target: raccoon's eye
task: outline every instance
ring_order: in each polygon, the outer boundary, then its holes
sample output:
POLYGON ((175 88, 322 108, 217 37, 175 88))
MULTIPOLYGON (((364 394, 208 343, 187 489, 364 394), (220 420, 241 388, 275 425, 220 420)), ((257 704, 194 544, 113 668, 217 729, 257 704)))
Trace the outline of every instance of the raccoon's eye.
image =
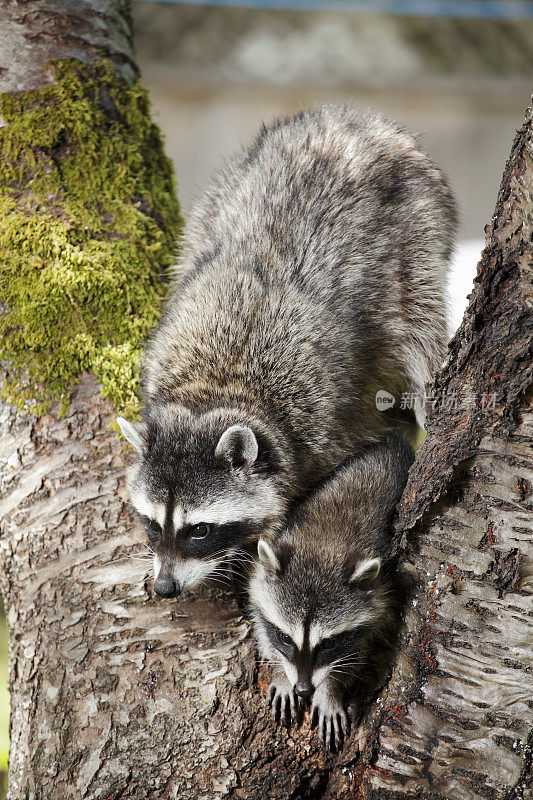
POLYGON ((201 523, 194 526, 191 530, 190 535, 192 539, 203 539, 209 534, 211 529, 211 525, 205 523, 201 523))
POLYGON ((279 639, 281 643, 287 646, 292 646, 293 644, 292 638, 287 634, 283 632, 280 631, 278 634, 279 639))
POLYGON ((320 649, 322 652, 326 652, 330 651, 334 649, 337 643, 336 637, 329 637, 331 638, 323 639, 320 643, 320 649))

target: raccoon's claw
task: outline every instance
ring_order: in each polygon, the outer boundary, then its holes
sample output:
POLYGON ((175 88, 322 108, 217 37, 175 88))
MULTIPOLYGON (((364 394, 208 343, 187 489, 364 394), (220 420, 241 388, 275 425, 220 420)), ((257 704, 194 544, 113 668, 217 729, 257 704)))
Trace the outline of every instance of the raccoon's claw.
POLYGON ((278 680, 274 680, 270 685, 267 692, 267 704, 270 706, 273 719, 288 728, 292 723, 296 723, 298 718, 298 706, 297 699, 290 684, 282 679, 278 680))
POLYGON ((350 721, 341 698, 335 691, 319 686, 314 695, 311 713, 311 726, 318 725, 318 735, 326 750, 333 752, 339 752, 350 732, 350 721))

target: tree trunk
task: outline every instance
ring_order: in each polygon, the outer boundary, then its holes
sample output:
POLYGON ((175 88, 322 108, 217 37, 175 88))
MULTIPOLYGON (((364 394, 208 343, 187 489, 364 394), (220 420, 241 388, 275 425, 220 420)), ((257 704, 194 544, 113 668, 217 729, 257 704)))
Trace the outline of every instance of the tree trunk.
MULTIPOLYGON (((129 458, 110 426, 115 411, 90 373, 80 377, 65 418, 54 410, 41 418, 18 412, 6 403, 2 409, 0 462, 4 465, 0 500, 2 587, 10 628, 11 746, 8 797, 12 800, 178 798, 182 800, 336 798, 524 798, 531 761, 531 743, 526 743, 532 685, 525 654, 528 573, 526 511, 531 505, 525 452, 531 437, 525 393, 531 377, 527 355, 530 291, 527 272, 531 267, 531 170, 532 124, 530 108, 509 160, 470 307, 436 386, 436 408, 405 493, 398 529, 398 547, 411 577, 412 592, 399 659, 388 685, 370 708, 361 728, 338 757, 323 755, 307 718, 290 732, 273 725, 263 703, 268 674, 257 662, 250 627, 231 592, 211 587, 177 601, 155 599, 142 555, 141 532, 127 500, 123 475, 129 458), (499 392, 493 408, 444 410, 443 403, 451 391, 499 392)), ((166 227, 162 214, 153 212, 159 226, 166 227)), ((115 104, 105 101, 111 116, 115 104)))
POLYGON ((36 90, 55 79, 48 66, 49 61, 75 59, 84 64, 93 64, 96 60, 108 59, 112 62, 117 75, 129 82, 138 77, 139 72, 133 56, 133 43, 130 14, 130 0, 34 0, 30 3, 25 0, 4 0, 0 13, 0 29, 2 33, 2 42, 0 46, 0 83, 2 92, 16 92, 36 90))

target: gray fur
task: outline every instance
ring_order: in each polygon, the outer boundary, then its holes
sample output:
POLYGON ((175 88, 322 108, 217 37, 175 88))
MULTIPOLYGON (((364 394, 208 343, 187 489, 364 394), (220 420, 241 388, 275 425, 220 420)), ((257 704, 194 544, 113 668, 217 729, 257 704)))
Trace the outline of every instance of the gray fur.
POLYGON ((255 632, 263 657, 275 665, 274 680, 267 697, 275 717, 287 723, 295 720, 300 687, 308 687, 307 695, 314 691, 312 719, 319 723, 321 739, 337 749, 349 725, 343 703, 343 692, 363 670, 370 647, 386 637, 394 622, 394 573, 391 566, 391 521, 413 459, 413 451, 399 436, 391 434, 383 441, 370 447, 364 454, 346 463, 294 511, 285 530, 270 542, 260 542, 260 558, 251 575, 249 589, 251 609, 255 632), (287 650, 276 629, 292 639, 292 646, 287 650), (322 649, 324 640, 333 643, 329 651, 322 649))
MULTIPOLYGON (((226 498, 228 504, 240 496, 250 510, 252 538, 279 523, 294 499, 391 426, 390 414, 375 410, 375 390, 421 392, 444 355, 446 339, 444 284, 456 222, 453 198, 444 177, 420 149, 411 135, 384 119, 348 107, 329 105, 264 126, 251 146, 225 164, 192 212, 186 230, 173 293, 164 316, 146 351, 143 369, 145 450, 131 476, 132 499, 150 493, 165 505, 180 503, 186 524, 188 510, 226 498), (258 460, 237 471, 215 453, 220 438, 230 425, 249 426, 258 440, 258 460)), ((177 546, 182 533, 168 526, 166 514, 161 545, 179 559, 191 556, 177 546)), ((243 503, 236 503, 235 518, 241 520, 243 503)), ((195 581, 203 570, 191 570, 195 581)), ((215 536, 212 550, 220 548, 215 536)))

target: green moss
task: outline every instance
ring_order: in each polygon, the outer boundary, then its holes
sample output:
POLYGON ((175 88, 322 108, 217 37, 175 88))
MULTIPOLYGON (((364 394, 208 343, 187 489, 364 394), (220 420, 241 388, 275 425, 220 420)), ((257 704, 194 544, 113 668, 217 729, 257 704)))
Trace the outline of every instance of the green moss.
POLYGON ((6 125, 0 130, 0 292, 0 356, 12 363, 15 372, 4 393, 21 408, 29 403, 39 414, 60 398, 63 409, 68 406, 69 388, 82 371, 92 370, 102 386, 102 393, 129 415, 137 410, 138 369, 141 344, 157 319, 165 287, 164 276, 175 257, 175 244, 181 222, 170 162, 164 154, 160 133, 151 121, 147 94, 139 85, 129 86, 116 79, 107 63, 83 68, 78 62, 53 63, 56 82, 36 92, 0 96, 0 112, 6 125))

